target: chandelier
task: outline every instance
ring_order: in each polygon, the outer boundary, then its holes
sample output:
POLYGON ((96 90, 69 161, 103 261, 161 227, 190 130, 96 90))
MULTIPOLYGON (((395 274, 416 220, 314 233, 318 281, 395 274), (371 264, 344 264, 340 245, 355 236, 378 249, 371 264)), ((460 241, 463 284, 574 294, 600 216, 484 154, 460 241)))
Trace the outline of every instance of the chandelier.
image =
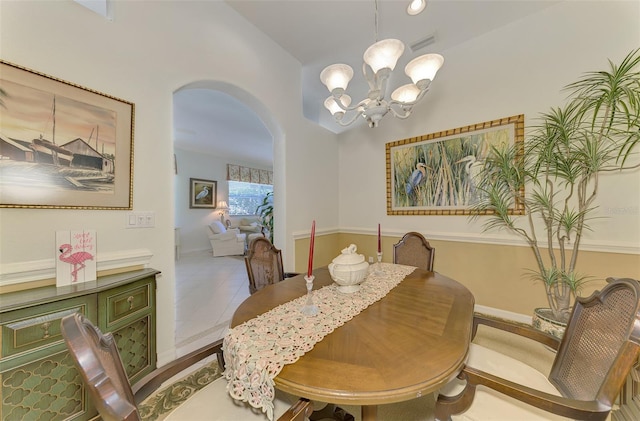
POLYGON ((353 76, 353 70, 348 64, 334 64, 327 67, 320 73, 320 79, 332 95, 325 100, 324 105, 331 113, 339 125, 346 126, 351 124, 361 115, 368 123, 369 127, 375 128, 385 115, 389 113, 400 119, 406 119, 411 114, 413 106, 423 98, 436 74, 444 62, 443 56, 436 54, 425 54, 410 61, 405 68, 405 74, 414 82, 399 87, 392 92, 389 100, 386 96, 387 82, 398 60, 403 53, 405 47, 401 40, 393 39, 385 39, 378 42, 378 9, 376 0, 375 5, 375 20, 376 42, 365 51, 363 58, 362 72, 369 85, 368 97, 351 107, 351 97, 345 93, 347 87, 353 76))

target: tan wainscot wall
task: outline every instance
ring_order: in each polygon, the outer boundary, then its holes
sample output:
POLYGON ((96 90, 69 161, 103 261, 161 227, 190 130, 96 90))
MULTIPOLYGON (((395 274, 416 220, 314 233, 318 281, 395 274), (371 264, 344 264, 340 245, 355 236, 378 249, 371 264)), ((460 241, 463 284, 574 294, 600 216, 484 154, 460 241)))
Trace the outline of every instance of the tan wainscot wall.
MULTIPOLYGON (((458 281, 470 289, 475 296, 476 304, 529 316, 533 314, 534 308, 547 306, 544 288, 540 282, 532 280, 527 270, 535 268, 535 262, 529 248, 522 246, 481 244, 477 243, 433 240, 429 239, 430 244, 436 248, 434 267, 436 271, 458 281)), ((602 252, 581 251, 578 263, 579 273, 590 275, 594 280, 585 285, 581 295, 586 296, 603 286, 607 277, 630 277, 636 279, 640 279, 640 255, 602 252)), ((375 235, 338 233, 334 234, 316 236, 314 259, 314 267, 320 267, 328 264, 345 247, 352 243, 358 245, 358 253, 364 254, 368 260, 371 255, 375 259, 377 243, 375 235)), ((309 247, 309 238, 302 238, 295 241, 295 272, 306 272, 309 247)), ((393 246, 401 237, 382 236, 383 262, 391 262, 393 246)))

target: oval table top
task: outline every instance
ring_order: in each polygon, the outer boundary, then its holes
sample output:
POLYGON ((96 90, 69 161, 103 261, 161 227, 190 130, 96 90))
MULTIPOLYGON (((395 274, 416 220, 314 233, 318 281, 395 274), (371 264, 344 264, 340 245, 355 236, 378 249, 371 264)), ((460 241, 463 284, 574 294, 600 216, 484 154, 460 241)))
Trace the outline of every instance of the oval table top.
MULTIPOLYGON (((466 359, 470 342, 475 298, 468 289, 456 281, 437 273, 416 269, 379 301, 373 304, 349 321, 326 336, 296 362, 285 366, 274 380, 277 388, 294 395, 330 403, 368 406, 409 400, 437 390, 457 375, 466 359)), ((298 275, 262 289, 251 296, 237 308, 230 325, 234 327, 281 304, 306 294, 304 275, 298 275)), ((333 282, 326 267, 314 270, 314 289, 318 289, 333 282)))

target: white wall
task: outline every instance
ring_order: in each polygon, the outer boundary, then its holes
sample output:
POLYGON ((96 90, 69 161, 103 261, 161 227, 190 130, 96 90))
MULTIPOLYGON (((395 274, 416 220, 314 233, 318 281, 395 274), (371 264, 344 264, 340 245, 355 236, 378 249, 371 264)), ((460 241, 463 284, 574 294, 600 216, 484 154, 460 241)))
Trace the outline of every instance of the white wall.
POLYGON ((194 81, 221 81, 251 95, 248 99, 275 135, 274 176, 281 192, 276 203, 283 211, 277 215, 278 236, 286 240, 280 247, 293 254, 292 232, 309 229, 311 219, 315 218, 324 226, 337 226, 337 207, 326 208, 323 203, 337 203, 337 137, 307 122, 302 116, 299 63, 236 14, 224 2, 113 2, 114 20, 110 22, 73 2, 30 1, 26 2, 1 1, 0 6, 0 51, 4 60, 135 103, 134 211, 155 211, 157 227, 148 229, 125 229, 125 211, 18 209, 0 209, 0 274, 3 280, 17 266, 54 265, 53 235, 56 230, 84 227, 97 229, 99 262, 103 255, 144 249, 153 255, 148 265, 162 271, 158 289, 158 327, 158 348, 160 365, 174 357, 174 224, 174 188, 172 122, 172 93, 194 81), (318 178, 326 181, 316 187, 318 178))
MULTIPOLYGON (((532 124, 539 113, 561 104, 565 96, 560 89, 579 78, 585 72, 608 68, 608 58, 617 64, 633 49, 640 47, 640 2, 614 2, 567 1, 443 52, 445 61, 425 98, 408 120, 399 121, 387 116, 376 130, 365 128, 340 135, 340 225, 343 230, 369 231, 372 235, 379 221, 386 233, 395 234, 416 230, 435 238, 468 241, 485 241, 489 239, 503 243, 514 239, 505 233, 492 232, 481 235, 482 219, 473 223, 463 216, 386 216, 385 143, 398 140, 524 113, 526 126, 532 124), (353 164, 362 161, 366 166, 353 164)), ((601 180, 598 216, 608 217, 590 222, 595 232, 587 232, 583 244, 587 249, 640 253, 640 171, 622 175, 610 175, 601 180)))

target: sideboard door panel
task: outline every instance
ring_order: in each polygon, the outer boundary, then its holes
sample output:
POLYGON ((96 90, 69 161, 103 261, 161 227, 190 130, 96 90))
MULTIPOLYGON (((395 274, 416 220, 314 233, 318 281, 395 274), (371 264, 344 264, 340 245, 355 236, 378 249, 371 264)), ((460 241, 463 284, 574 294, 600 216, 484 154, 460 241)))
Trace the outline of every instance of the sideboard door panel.
POLYGON ((24 364, 0 372, 0 378, 2 385, 2 399, 0 413, 2 420, 48 420, 52 421, 73 420, 88 420, 97 413, 90 400, 80 375, 75 366, 73 361, 64 345, 49 348, 51 353, 38 359, 29 361, 24 364))
POLYGON ((98 299, 100 311, 99 320, 99 328, 104 332, 112 332, 128 376, 133 385, 140 379, 155 369, 156 355, 155 342, 155 277, 149 277, 130 284, 98 293, 98 299))

